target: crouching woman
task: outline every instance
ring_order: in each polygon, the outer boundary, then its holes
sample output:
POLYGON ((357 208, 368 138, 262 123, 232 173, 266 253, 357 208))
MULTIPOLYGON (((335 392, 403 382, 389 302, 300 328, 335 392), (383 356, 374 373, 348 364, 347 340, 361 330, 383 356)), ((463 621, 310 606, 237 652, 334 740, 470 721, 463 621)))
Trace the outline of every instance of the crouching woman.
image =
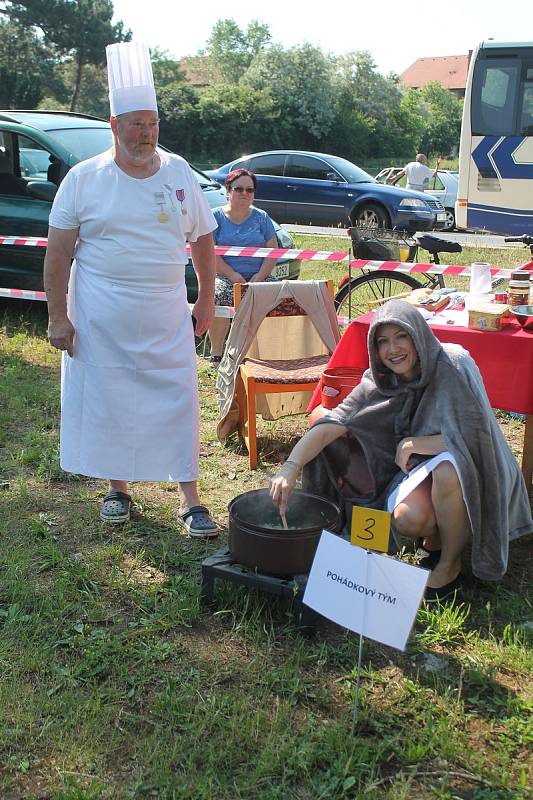
POLYGON ((523 477, 493 414, 478 369, 468 353, 457 345, 440 344, 418 310, 404 301, 388 301, 376 314, 368 333, 369 369, 347 399, 313 426, 296 445, 284 465, 271 482, 271 496, 283 513, 302 469, 304 489, 334 498, 344 506, 348 520, 352 504, 392 510, 393 534, 420 539, 427 556, 419 563, 431 569, 425 599, 444 601, 460 590, 462 558, 466 545, 471 542, 473 574, 484 580, 496 580, 506 574, 509 541, 533 530, 531 509, 523 477), (437 454, 446 454, 430 474, 401 500, 394 492, 413 468, 437 454))

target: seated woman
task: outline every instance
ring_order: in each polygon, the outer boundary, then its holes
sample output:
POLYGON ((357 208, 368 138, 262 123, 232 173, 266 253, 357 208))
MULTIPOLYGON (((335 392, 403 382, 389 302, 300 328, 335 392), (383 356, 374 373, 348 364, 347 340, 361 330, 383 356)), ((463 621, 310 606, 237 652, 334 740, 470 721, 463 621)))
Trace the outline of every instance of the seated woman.
POLYGON ((517 463, 494 417, 477 367, 466 351, 457 345, 440 344, 416 307, 400 300, 387 302, 376 314, 368 334, 369 370, 344 402, 317 422, 300 440, 271 484, 271 496, 283 513, 302 467, 304 489, 335 497, 349 507, 353 504, 386 509, 387 499, 414 466, 433 455, 446 452, 453 458, 439 463, 427 478, 400 502, 391 513, 394 533, 421 539, 428 556, 420 564, 432 569, 426 591, 426 601, 441 601, 455 595, 460 586, 461 557, 467 543, 472 541, 472 568, 475 575, 486 580, 500 579, 506 571, 509 541, 533 530, 533 522, 526 487, 517 463))
MULTIPOLYGON (((228 200, 227 205, 214 211, 218 227, 213 233, 215 244, 240 247, 250 246, 265 247, 277 247, 277 240, 273 223, 266 212, 253 206, 254 193, 257 185, 256 176, 247 169, 239 168, 228 173, 225 182, 228 200)), ((216 256, 215 305, 233 306, 233 287, 234 283, 259 282, 275 279, 269 275, 276 264, 276 259, 233 256, 216 256)), ((216 317, 208 332, 211 345, 211 363, 216 366, 220 363, 230 320, 216 317)))

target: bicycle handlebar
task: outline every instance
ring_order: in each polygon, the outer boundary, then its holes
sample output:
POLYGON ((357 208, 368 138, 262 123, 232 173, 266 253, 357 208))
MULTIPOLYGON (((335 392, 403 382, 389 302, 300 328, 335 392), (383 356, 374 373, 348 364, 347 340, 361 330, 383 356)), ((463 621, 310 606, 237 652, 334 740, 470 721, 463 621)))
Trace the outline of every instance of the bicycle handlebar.
POLYGON ((514 242, 523 244, 529 246, 533 245, 533 236, 524 234, 517 237, 504 237, 504 241, 510 243, 514 242))

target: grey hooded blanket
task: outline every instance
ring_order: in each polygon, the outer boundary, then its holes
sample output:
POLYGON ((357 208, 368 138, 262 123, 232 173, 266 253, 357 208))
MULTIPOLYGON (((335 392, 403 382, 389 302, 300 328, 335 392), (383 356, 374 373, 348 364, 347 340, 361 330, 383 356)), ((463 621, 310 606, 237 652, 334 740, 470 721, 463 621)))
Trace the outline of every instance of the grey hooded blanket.
POLYGON ((377 312, 369 330, 368 343, 370 365, 361 382, 344 402, 317 423, 332 422, 341 424, 348 429, 348 438, 340 438, 304 469, 304 487, 362 505, 384 507, 387 495, 403 476, 394 461, 397 446, 404 437, 442 434, 447 450, 453 454, 459 467, 467 509, 472 529, 472 570, 480 579, 495 580, 503 576, 507 567, 509 541, 533 530, 531 509, 523 477, 491 409, 478 368, 467 352, 458 345, 441 345, 417 309, 409 303, 400 300, 388 302, 377 312), (410 334, 418 353, 420 370, 418 378, 411 382, 403 382, 383 366, 377 354, 376 329, 380 324, 398 324, 410 334))

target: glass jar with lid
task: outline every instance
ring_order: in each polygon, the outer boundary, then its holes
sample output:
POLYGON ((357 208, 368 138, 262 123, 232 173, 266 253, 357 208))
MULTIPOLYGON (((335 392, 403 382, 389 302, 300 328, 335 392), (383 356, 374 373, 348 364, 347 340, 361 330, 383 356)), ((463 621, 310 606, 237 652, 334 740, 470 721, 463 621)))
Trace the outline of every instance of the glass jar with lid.
POLYGON ((511 273, 511 279, 509 282, 509 294, 508 301, 510 306, 513 307, 529 304, 530 284, 530 277, 528 272, 517 270, 511 273))

